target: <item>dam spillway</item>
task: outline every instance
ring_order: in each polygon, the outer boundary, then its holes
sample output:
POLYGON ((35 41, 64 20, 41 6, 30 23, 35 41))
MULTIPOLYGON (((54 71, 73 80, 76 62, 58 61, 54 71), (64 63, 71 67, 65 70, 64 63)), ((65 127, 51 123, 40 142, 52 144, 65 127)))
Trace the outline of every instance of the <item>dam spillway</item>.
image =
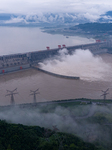
MULTIPOLYGON (((37 95, 37 102, 42 102, 56 100, 72 99, 83 98, 98 99, 102 99, 102 97, 100 95, 102 94, 101 90, 107 90, 105 89, 109 88, 109 93, 111 93, 107 95, 107 99, 111 99, 112 87, 112 80, 108 79, 108 81, 103 81, 105 80, 91 82, 83 80, 75 80, 60 78, 58 78, 54 76, 49 75, 39 71, 32 68, 30 68, 25 70, 14 72, 0 76, 0 105, 10 105, 10 97, 5 97, 6 93, 7 95, 7 90, 12 90, 16 88, 17 88, 17 92, 20 93, 14 96, 15 100, 15 104, 29 103, 33 102, 33 97, 28 95, 30 94, 30 90, 36 90, 38 87, 39 89, 40 94, 37 95)), ((112 55, 111 55, 107 53, 103 54, 98 55, 105 61, 112 64, 112 55)))
MULTIPOLYGON (((46 59, 50 57, 52 57, 58 54, 58 51, 62 48, 57 48, 49 50, 35 51, 26 53, 22 53, 6 55, 0 56, 0 74, 9 73, 9 72, 18 71, 24 69, 30 68, 32 64, 33 65, 38 64, 40 62, 41 62, 46 59)), ((88 49, 94 54, 102 53, 107 52, 107 50, 103 48, 107 46, 107 42, 102 42, 100 43, 96 43, 81 45, 73 46, 65 47, 67 48, 69 53, 72 53, 74 50, 79 49, 88 49)))

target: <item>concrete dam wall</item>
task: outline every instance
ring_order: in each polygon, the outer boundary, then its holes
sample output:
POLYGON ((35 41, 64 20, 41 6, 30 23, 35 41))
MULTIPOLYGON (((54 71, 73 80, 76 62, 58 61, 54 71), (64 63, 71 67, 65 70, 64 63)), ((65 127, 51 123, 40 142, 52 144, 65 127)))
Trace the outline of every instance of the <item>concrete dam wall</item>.
MULTIPOLYGON (((35 62, 36 60, 37 62, 37 63, 42 61, 46 59, 46 58, 50 58, 58 54, 58 51, 61 49, 58 48, 56 49, 46 50, 35 52, 31 52, 30 57, 31 63, 35 62)), ((86 49, 84 50, 88 49, 94 54, 104 52, 106 51, 103 49, 102 48, 104 47, 105 43, 91 43, 93 44, 88 44, 75 46, 65 47, 68 49, 68 53, 71 54, 74 50, 79 49, 86 49)))
MULTIPOLYGON (((48 58, 50 58, 58 54, 59 48, 58 48, 56 49, 55 49, 39 51, 24 53, 15 54, 0 56, 0 74, 9 73, 9 72, 18 71, 24 69, 30 68, 31 66, 32 65, 37 64, 48 58)), ((106 42, 102 42, 100 43, 96 43, 81 45, 66 47, 68 50, 69 54, 71 54, 74 50, 79 49, 88 49, 94 54, 103 53, 101 52, 106 52, 106 50, 102 48, 105 47, 106 42)))

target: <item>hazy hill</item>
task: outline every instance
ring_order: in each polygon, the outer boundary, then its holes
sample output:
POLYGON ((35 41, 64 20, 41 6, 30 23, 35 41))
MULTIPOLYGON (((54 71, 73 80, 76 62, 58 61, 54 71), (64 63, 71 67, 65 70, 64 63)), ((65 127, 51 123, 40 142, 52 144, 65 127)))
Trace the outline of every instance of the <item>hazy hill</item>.
POLYGON ((98 33, 107 33, 105 32, 111 33, 112 31, 112 23, 86 23, 84 24, 80 24, 76 26, 71 27, 70 30, 74 30, 81 29, 81 30, 86 32, 95 33, 95 32, 98 33))

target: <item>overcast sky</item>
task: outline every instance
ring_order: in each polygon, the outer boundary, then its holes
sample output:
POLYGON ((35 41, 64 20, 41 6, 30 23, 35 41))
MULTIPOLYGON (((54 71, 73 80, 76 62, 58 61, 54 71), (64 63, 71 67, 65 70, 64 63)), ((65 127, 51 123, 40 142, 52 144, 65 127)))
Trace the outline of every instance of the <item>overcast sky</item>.
POLYGON ((92 15, 96 15, 96 16, 104 13, 108 11, 112 10, 112 0, 0 0, 0 12, 3 13, 15 13, 28 14, 32 14, 44 12, 71 12, 78 13, 82 14, 85 13, 85 15, 91 15, 92 18, 92 15))

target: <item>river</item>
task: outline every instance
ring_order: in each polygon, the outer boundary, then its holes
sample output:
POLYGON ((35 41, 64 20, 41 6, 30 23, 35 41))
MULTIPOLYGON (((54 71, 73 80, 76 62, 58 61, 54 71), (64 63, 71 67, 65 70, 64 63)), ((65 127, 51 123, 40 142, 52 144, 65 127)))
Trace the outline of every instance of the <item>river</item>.
MULTIPOLYGON (((35 90, 39 88, 40 95, 39 93, 37 96, 37 102, 41 102, 55 100, 65 99, 82 98, 88 98, 99 99, 104 98, 100 96, 104 93, 102 93, 101 90, 107 90, 105 89, 109 88, 109 93, 107 96, 107 98, 112 98, 112 82, 108 81, 97 81, 90 82, 82 80, 78 80, 64 79, 52 76, 38 71, 33 69, 29 69, 23 71, 12 73, 0 76, 0 105, 9 105, 10 103, 10 96, 6 96, 4 95, 8 94, 6 90, 14 90, 16 87, 17 89, 18 95, 14 95, 15 101, 16 104, 25 103, 29 103, 33 102, 33 98, 31 94, 30 96, 30 90, 35 90)), ((112 63, 112 55, 108 54, 104 54, 100 56, 107 62, 112 63)))
MULTIPOLYGON (((0 105, 9 105, 10 103, 10 96, 6 96, 7 92, 7 90, 14 90, 16 87, 17 89, 18 94, 14 95, 14 99, 16 104, 25 103, 29 103, 33 102, 33 98, 30 94, 30 90, 35 90, 39 88, 40 95, 39 93, 37 96, 37 102, 42 102, 47 101, 64 99, 83 98, 96 98, 100 99, 102 94, 101 90, 106 90, 108 87, 109 89, 108 99, 112 97, 111 92, 112 94, 112 82, 106 81, 97 81, 90 82, 82 80, 74 80, 58 78, 38 71, 33 69, 28 69, 28 70, 2 75, 0 77, 0 105)), ((46 46, 50 46, 52 48, 56 48, 58 44, 63 45, 61 44, 65 44, 68 46, 91 43, 95 41, 94 39, 89 39, 81 37, 76 36, 72 36, 68 38, 62 35, 53 35, 42 32, 39 28, 28 28, 8 27, 0 27, 0 54, 3 55, 11 54, 16 53, 22 53, 31 51, 35 51, 42 50, 46 48, 46 46)), ((106 61, 104 62, 111 63, 112 63, 112 55, 106 54, 100 56, 106 61)))

